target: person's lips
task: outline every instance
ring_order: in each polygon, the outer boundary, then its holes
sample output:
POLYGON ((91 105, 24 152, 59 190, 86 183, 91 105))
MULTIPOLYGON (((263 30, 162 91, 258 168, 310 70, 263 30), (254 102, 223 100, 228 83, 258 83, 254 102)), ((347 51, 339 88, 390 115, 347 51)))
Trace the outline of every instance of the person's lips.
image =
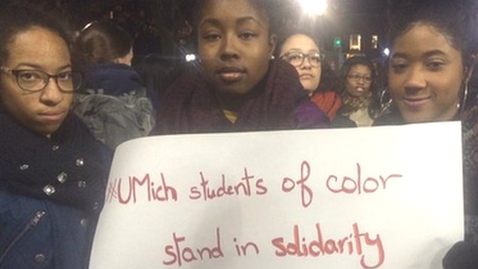
POLYGON ((354 89, 358 92, 362 92, 360 93, 365 92, 365 89, 361 87, 358 87, 354 89))
POLYGON ((403 99, 403 103, 410 107, 415 108, 419 107, 427 103, 431 99, 430 96, 420 96, 416 97, 404 97, 403 99))
POLYGON ((221 80, 227 83, 231 83, 239 81, 243 79, 246 74, 246 73, 243 69, 235 67, 224 67, 217 70, 217 74, 221 80))
POLYGON ((40 119, 46 123, 58 123, 62 121, 63 120, 66 113, 66 110, 54 110, 56 111, 51 111, 43 112, 39 113, 39 115, 40 119))
POLYGON ((314 76, 311 74, 310 74, 304 73, 306 74, 301 74, 300 77, 300 79, 312 79, 314 76))

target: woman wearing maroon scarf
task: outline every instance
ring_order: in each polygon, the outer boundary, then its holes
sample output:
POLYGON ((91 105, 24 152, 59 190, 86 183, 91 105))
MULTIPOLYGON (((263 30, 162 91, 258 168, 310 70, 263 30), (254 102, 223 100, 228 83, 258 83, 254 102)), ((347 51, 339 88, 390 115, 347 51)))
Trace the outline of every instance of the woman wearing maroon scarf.
POLYGON ((272 56, 276 43, 276 36, 271 33, 272 18, 267 11, 275 9, 271 7, 276 1, 266 0, 224 0, 218 1, 200 0, 195 10, 195 28, 197 32, 198 50, 201 61, 201 66, 175 83, 162 101, 157 127, 153 133, 191 133, 270 130, 323 127, 328 126, 328 117, 309 101, 303 90, 297 73, 293 67, 286 63, 274 60, 272 56))

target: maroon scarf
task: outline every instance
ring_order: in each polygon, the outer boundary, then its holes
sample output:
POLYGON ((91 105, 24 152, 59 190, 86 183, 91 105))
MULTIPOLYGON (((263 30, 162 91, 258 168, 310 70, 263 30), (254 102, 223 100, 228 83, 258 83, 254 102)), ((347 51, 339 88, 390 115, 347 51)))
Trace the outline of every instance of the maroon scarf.
POLYGON ((297 127, 294 111, 300 104, 308 101, 295 70, 291 65, 282 61, 271 61, 268 73, 246 97, 235 124, 230 123, 225 117, 214 91, 199 72, 194 72, 183 77, 172 86, 162 102, 159 112, 157 127, 153 134, 197 133, 216 132, 274 130, 293 129, 297 127))

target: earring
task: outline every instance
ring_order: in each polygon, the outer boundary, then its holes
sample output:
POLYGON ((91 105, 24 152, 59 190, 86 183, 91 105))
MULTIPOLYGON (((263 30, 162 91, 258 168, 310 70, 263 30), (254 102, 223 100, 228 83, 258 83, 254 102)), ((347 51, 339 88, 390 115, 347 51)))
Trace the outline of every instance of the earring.
POLYGON ((274 55, 270 55, 270 60, 274 60, 275 58, 275 56, 274 55))
POLYGON ((457 108, 459 116, 461 114, 462 114, 465 108, 465 106, 467 98, 469 85, 468 84, 470 83, 464 83, 464 88, 463 93, 461 99, 457 104, 457 108))
POLYGON ((379 99, 380 107, 379 111, 378 116, 383 115, 388 113, 393 105, 393 100, 390 95, 389 88, 387 87, 384 89, 383 89, 379 95, 379 99))

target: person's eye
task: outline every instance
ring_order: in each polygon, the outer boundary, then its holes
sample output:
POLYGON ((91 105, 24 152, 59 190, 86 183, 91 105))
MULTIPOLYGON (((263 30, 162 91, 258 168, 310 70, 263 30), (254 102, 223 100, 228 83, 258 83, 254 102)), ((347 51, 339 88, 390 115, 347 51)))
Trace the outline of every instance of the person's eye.
POLYGON ((368 82, 371 82, 372 80, 372 78, 370 77, 364 77, 364 80, 368 82))
POLYGON ((288 61, 291 61, 302 60, 303 56, 300 54, 292 53, 294 54, 289 54, 287 57, 288 61))
POLYGON ((429 70, 434 71, 438 71, 442 69, 444 67, 445 63, 441 61, 431 61, 426 64, 426 65, 429 70))
POLYGON ((319 55, 313 54, 315 55, 309 55, 309 59, 313 62, 318 64, 319 63, 321 62, 321 58, 320 55, 319 55))
POLYGON ((23 81, 30 81, 28 82, 42 80, 43 78, 42 74, 38 72, 34 71, 23 71, 19 73, 18 74, 18 79, 22 80, 23 81))
POLYGON ((217 33, 211 32, 207 32, 209 33, 206 33, 202 35, 202 39, 206 40, 207 41, 215 41, 221 38, 221 36, 217 33))
POLYGON ((257 35, 253 33, 247 32, 243 33, 242 32, 239 36, 241 39, 246 40, 250 40, 256 37, 257 35))
POLYGON ((64 81, 71 81, 72 79, 72 72, 70 71, 66 71, 68 72, 64 72, 57 75, 58 79, 64 81))
POLYGON ((397 73, 401 73, 405 71, 407 68, 408 67, 406 63, 401 62, 397 62, 395 63, 391 63, 391 65, 390 65, 393 72, 397 73))

